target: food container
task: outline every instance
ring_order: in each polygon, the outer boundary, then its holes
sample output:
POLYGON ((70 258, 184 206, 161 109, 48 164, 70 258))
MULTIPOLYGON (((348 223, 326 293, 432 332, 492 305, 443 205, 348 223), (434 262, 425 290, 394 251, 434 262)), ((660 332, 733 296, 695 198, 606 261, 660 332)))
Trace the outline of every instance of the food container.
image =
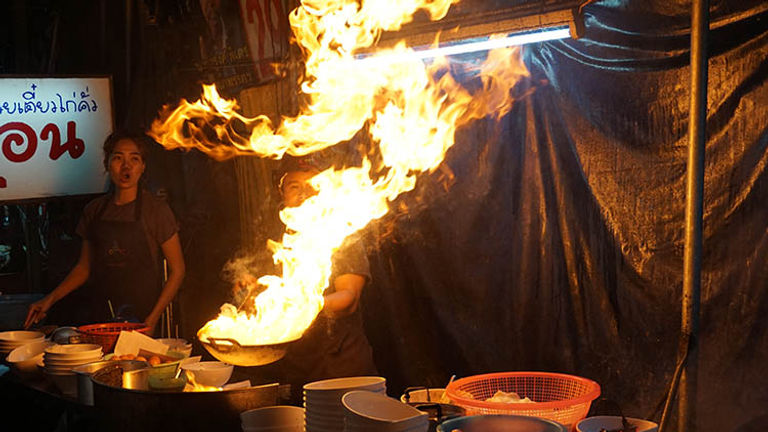
POLYGON ((134 390, 143 390, 147 391, 150 390, 148 381, 149 375, 149 368, 127 371, 122 374, 122 388, 134 390))
POLYGON ((66 326, 57 328, 50 334, 50 339, 56 343, 62 345, 62 344, 79 343, 81 335, 75 327, 66 326))
POLYGON ((115 365, 121 368, 125 371, 130 371, 149 367, 147 363, 142 361, 128 360, 123 360, 119 361, 113 360, 108 360, 104 361, 99 361, 82 365, 71 369, 77 376, 77 395, 78 401, 86 405, 93 406, 94 402, 93 397, 93 384, 91 378, 93 374, 107 367, 115 365))
MULTIPOLYGON (((6 294, 0 295, 0 330, 11 330, 23 328, 30 304, 43 298, 45 294, 39 293, 33 294, 6 294)), ((0 258, 1 263, 3 258, 0 258)))

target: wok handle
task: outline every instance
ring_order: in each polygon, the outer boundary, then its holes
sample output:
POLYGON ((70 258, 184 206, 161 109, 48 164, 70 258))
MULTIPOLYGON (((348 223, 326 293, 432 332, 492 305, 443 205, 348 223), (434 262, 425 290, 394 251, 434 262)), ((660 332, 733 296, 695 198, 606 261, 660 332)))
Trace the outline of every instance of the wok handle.
POLYGON ((430 401, 429 390, 427 387, 423 386, 416 386, 412 387, 407 387, 404 391, 404 395, 405 401, 407 404, 410 400, 410 392, 418 390, 425 390, 427 393, 427 401, 430 401))
POLYGON ((425 409, 430 409, 432 408, 436 410, 436 418, 438 422, 440 422, 443 416, 442 412, 442 408, 441 404, 437 403, 420 403, 416 408, 421 410, 422 409, 427 410, 425 409))
POLYGON ((238 349, 242 347, 236 340, 229 338, 220 338, 208 337, 208 342, 218 351, 225 352, 229 352, 238 349), (230 343, 232 345, 226 344, 221 344, 220 341, 225 341, 230 343))

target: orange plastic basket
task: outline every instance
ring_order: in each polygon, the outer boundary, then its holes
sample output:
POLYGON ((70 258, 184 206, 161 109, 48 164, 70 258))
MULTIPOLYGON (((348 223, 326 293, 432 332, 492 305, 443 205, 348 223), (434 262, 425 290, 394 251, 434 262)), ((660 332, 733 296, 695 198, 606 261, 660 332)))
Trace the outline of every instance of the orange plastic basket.
POLYGON ((77 329, 81 336, 80 340, 84 343, 89 343, 98 344, 102 346, 104 354, 109 353, 113 351, 118 337, 121 331, 137 331, 144 334, 148 334, 150 329, 143 323, 104 323, 100 324, 93 324, 81 326, 77 329))
POLYGON ((532 416, 551 420, 561 423, 569 430, 574 430, 576 423, 586 417, 592 401, 600 395, 600 386, 595 382, 585 378, 564 374, 540 372, 507 372, 478 375, 462 378, 450 383, 446 389, 446 395, 453 403, 462 407, 467 411, 467 415, 494 414, 506 414, 532 416), (497 391, 517 393, 521 398, 526 397, 535 402, 529 403, 516 403, 488 402, 487 399, 492 398, 497 391))

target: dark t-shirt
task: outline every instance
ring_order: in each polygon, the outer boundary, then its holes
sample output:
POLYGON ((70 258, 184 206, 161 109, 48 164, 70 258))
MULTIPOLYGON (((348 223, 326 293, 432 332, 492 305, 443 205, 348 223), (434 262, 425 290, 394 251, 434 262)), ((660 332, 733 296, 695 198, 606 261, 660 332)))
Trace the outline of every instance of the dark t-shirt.
POLYGON ((369 262, 367 256, 363 242, 358 235, 353 235, 348 237, 342 245, 332 257, 332 273, 329 286, 324 293, 329 294, 335 292, 333 282, 338 276, 346 274, 356 274, 365 277, 367 283, 371 279, 369 262))
MULTIPOLYGON (((160 255, 160 245, 172 237, 179 229, 175 216, 166 202, 162 199, 154 196, 146 190, 142 190, 142 200, 141 219, 153 262, 158 262, 160 255)), ((91 225, 102 206, 107 202, 107 207, 101 215, 101 220, 122 221, 135 221, 135 201, 119 206, 112 201, 112 195, 108 194, 97 198, 87 204, 76 229, 76 233, 83 239, 91 241, 90 236, 91 225)))
MULTIPOLYGON (((310 327, 305 332, 301 339, 289 345, 287 354, 280 364, 284 375, 282 379, 291 384, 291 401, 300 404, 302 387, 305 383, 325 379, 352 376, 373 375, 377 373, 369 343, 363 329, 361 305, 350 315, 335 319, 331 319, 321 312, 310 327)), ((368 282, 371 278, 369 264, 363 243, 358 236, 351 236, 333 256, 333 268, 329 286, 324 293, 329 294, 334 292, 333 280, 337 277, 344 274, 357 274, 365 277, 368 282)))

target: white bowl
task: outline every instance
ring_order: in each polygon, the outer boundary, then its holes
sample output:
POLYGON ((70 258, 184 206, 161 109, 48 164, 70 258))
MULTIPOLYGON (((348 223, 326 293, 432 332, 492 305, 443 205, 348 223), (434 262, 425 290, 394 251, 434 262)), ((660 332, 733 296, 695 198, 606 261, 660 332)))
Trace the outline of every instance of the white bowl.
POLYGON ((103 360, 103 357, 101 356, 84 357, 72 360, 62 360, 51 358, 44 354, 43 359, 43 364, 47 366, 47 365, 60 366, 72 366, 72 367, 83 364, 103 360))
POLYGON ((277 432, 277 431, 294 432, 292 431, 302 432, 304 425, 304 409, 299 407, 291 406, 269 406, 250 410, 240 413, 241 424, 244 431, 255 430, 259 431, 266 430, 277 432))
POLYGON ((12 343, 8 342, 4 343, 0 342, 0 353, 6 355, 15 349, 22 346, 32 343, 36 343, 45 341, 44 337, 26 340, 21 340, 17 342, 12 343))
POLYGON ((44 333, 33 331, 27 331, 20 330, 16 331, 10 331, 0 332, 0 343, 9 344, 13 344, 18 345, 22 343, 35 342, 44 339, 45 336, 44 333))
POLYGON ((357 376, 353 377, 338 378, 312 382, 305 385, 303 388, 307 393, 314 392, 337 392, 345 390, 361 390, 378 389, 386 385, 386 379, 382 377, 372 376, 357 376))
POLYGON ((346 410, 345 415, 346 421, 357 424, 363 424, 373 426, 381 426, 381 422, 384 424, 398 422, 411 428, 411 425, 427 423, 427 414, 422 412, 411 406, 379 393, 364 391, 352 391, 345 394, 341 400, 346 410))
POLYGON ((49 363, 44 361, 44 367, 46 371, 57 372, 71 371, 73 369, 82 365, 98 361, 101 359, 96 359, 94 360, 88 360, 83 362, 72 364, 63 364, 49 363))
POLYGON ((101 345, 93 344, 69 344, 65 345, 56 345, 46 348, 45 353, 47 359, 64 360, 74 360, 89 359, 98 356, 99 358, 102 354, 102 349, 101 345))
POLYGON ((233 365, 217 361, 204 361, 195 363, 185 364, 180 367, 186 371, 191 372, 196 383, 203 385, 217 387, 221 387, 228 382, 233 371, 233 365))
POLYGON ((23 345, 15 349, 9 353, 6 359, 9 363, 19 371, 23 373, 33 373, 37 372, 37 362, 43 357, 45 349, 53 344, 52 342, 43 340, 44 341, 35 342, 23 345))
MULTIPOLYGON (((622 420, 620 416, 597 416, 584 419, 577 423, 576 428, 577 432, 598 432, 602 429, 616 429, 622 427, 622 420)), ((627 421, 632 425, 637 427, 637 432, 655 432, 659 429, 657 424, 646 420, 627 417, 627 421)))

